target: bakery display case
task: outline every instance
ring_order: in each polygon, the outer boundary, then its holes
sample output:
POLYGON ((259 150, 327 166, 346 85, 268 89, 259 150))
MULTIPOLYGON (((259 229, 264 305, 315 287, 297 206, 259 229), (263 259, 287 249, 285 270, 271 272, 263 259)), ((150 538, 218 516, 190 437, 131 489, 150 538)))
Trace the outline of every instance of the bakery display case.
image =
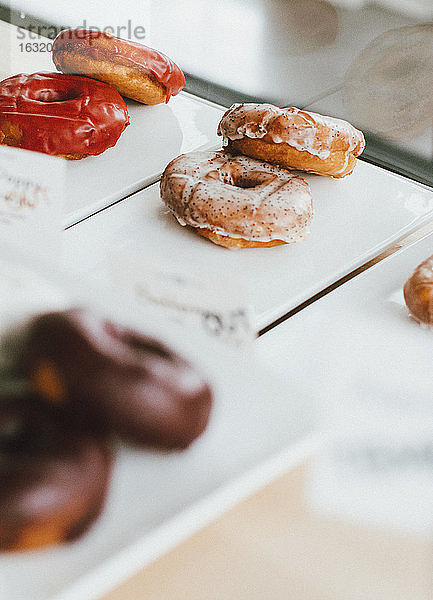
POLYGON ((134 2, 128 3, 128 16, 120 18, 115 9, 88 7, 83 1, 69 7, 66 2, 58 2, 54 7, 30 0, 22 0, 3 8, 5 18, 25 26, 26 22, 51 37, 60 27, 97 24, 99 18, 113 28, 119 27, 131 36, 137 26, 146 30, 145 37, 150 44, 177 58, 186 73, 189 91, 226 106, 238 101, 269 101, 281 106, 293 105, 348 119, 366 133, 368 141, 364 159, 431 185, 432 151, 431 63, 432 59, 431 35, 432 10, 429 1, 360 2, 317 0, 275 0, 271 2, 251 1, 242 5, 226 0, 215 5, 193 0, 175 4, 146 2, 137 7, 134 2))
POLYGON ((431 593, 432 522, 430 348, 432 323, 433 141, 433 13, 429 2, 318 0, 140 2, 129 0, 120 7, 85 2, 45 4, 35 0, 0 3, 0 432, 0 590, 10 600, 118 600, 125 598, 295 598, 310 600, 373 598, 427 600, 431 593))

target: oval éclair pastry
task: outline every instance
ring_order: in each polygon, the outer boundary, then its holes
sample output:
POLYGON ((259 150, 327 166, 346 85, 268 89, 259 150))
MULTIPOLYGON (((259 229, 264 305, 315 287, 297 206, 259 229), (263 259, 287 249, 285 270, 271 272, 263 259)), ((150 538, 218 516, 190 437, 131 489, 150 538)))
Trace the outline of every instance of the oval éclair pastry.
POLYGON ((102 81, 111 85, 122 95, 143 103, 151 105, 169 101, 170 97, 178 94, 186 85, 184 75, 180 69, 173 61, 163 54, 153 49, 138 43, 116 37, 99 31, 78 29, 62 30, 53 42, 53 60, 58 70, 65 73, 80 74, 102 81))
POLYGON ((306 181, 282 168, 244 156, 234 156, 220 152, 194 152, 177 157, 166 167, 160 183, 161 198, 180 223, 192 227, 196 233, 209 239, 216 244, 229 248, 264 247, 294 243, 304 238, 313 217, 313 208, 310 190, 306 181))
POLYGON ((344 177, 352 172, 356 163, 356 158, 364 151, 365 143, 363 134, 346 121, 309 112, 294 107, 282 108, 269 104, 242 103, 232 105, 223 116, 218 127, 218 134, 223 137, 223 144, 229 152, 245 155, 281 166, 287 169, 293 169, 340 178, 344 177))

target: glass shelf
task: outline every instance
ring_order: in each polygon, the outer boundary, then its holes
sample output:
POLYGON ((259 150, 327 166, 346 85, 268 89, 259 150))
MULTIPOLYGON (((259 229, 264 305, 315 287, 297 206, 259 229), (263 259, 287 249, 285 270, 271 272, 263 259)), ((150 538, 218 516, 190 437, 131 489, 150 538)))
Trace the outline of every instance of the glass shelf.
MULTIPOLYGON (((370 4, 356 8, 338 7, 325 0, 246 0, 242 2, 226 0, 216 3, 211 0, 182 0, 176 3, 147 0, 141 16, 147 32, 144 42, 172 56, 186 73, 187 91, 225 106, 238 102, 271 102, 281 106, 291 105, 346 119, 364 131, 367 141, 363 159, 433 187, 433 23, 425 23, 420 18, 370 4)), ((72 6, 62 1, 49 6, 42 4, 36 17, 25 14, 28 7, 35 11, 35 0, 14 0, 13 6, 21 8, 25 13, 0 4, 0 18, 23 28, 45 26, 48 34, 56 30, 56 23, 76 21, 81 24, 86 2, 79 0, 72 6)), ((116 8, 106 14, 103 4, 92 3, 92 22, 102 27, 106 21, 115 22, 116 8)), ((124 20, 129 13, 126 4, 116 18, 124 20)), ((131 14, 138 18, 137 5, 130 0, 131 14)))

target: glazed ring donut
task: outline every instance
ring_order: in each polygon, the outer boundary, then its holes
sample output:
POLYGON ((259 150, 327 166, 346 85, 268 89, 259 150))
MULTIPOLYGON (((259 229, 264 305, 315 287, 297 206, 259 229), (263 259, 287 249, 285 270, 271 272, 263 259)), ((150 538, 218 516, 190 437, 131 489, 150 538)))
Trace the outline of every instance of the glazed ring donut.
POLYGON ((242 154, 276 164, 286 168, 292 168, 322 175, 327 175, 337 178, 344 177, 352 172, 356 162, 356 157, 364 150, 365 142, 363 134, 345 121, 305 111, 292 107, 282 109, 270 104, 260 104, 248 103, 232 105, 223 116, 218 127, 218 134, 223 136, 223 143, 230 152, 242 154))
POLYGON ((98 155, 115 145, 130 120, 125 102, 118 92, 106 84, 86 78, 56 73, 36 73, 31 75, 23 74, 17 75, 0 82, 0 144, 8 145, 72 159, 78 159, 93 155, 98 155))
POLYGON ((0 551, 24 551, 73 540, 83 534, 91 525, 102 509, 108 488, 112 462, 112 452, 102 438, 95 437, 75 428, 61 412, 47 406, 36 396, 0 396, 0 551))
POLYGON ((303 239, 313 216, 311 193, 306 181, 283 169, 245 156, 231 156, 221 152, 196 152, 182 155, 174 159, 166 168, 160 183, 161 198, 180 223, 193 227, 196 232, 215 243, 229 248, 260 247, 292 243, 303 239))
POLYGON ((58 70, 69 73, 85 75, 105 82, 111 85, 123 95, 143 103, 151 105, 169 101, 170 97, 179 93, 186 85, 184 75, 177 65, 166 56, 153 49, 138 43, 122 39, 97 31, 76 29, 61 31, 53 43, 53 60, 58 70))
POLYGON ((196 369, 176 353, 158 341, 130 329, 124 328, 87 310, 78 308, 69 311, 49 313, 35 317, 28 325, 25 344, 20 361, 22 375, 31 382, 32 389, 52 405, 59 406, 72 417, 81 414, 91 430, 103 432, 106 428, 133 443, 170 449, 186 447, 205 430, 209 418, 212 404, 212 392, 210 386, 196 369))
POLYGON ((404 285, 404 296, 406 304, 412 316, 419 322, 430 325, 433 325, 433 255, 423 262, 416 268, 411 276, 404 285))

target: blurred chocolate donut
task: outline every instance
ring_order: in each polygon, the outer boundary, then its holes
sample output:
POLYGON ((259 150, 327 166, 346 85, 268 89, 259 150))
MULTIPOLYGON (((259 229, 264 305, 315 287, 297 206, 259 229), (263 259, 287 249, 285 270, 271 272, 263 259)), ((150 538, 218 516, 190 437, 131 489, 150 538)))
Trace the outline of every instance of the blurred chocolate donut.
POLYGON ((100 513, 106 495, 111 467, 111 452, 102 440, 78 432, 60 411, 49 406, 35 396, 0 396, 0 551, 18 551, 34 549, 75 539, 86 531, 100 513))
POLYGON ((212 393, 208 384, 189 363, 160 342, 130 329, 119 326, 84 309, 75 309, 67 312, 50 313, 34 318, 29 325, 22 361, 23 373, 32 383, 33 389, 52 404, 63 405, 66 411, 91 424, 93 429, 106 428, 135 443, 166 448, 184 448, 203 432, 207 424, 212 404, 212 393))
POLYGON ((371 42, 358 56, 346 74, 343 90, 343 101, 351 119, 363 130, 398 141, 407 141, 417 137, 433 125, 433 23, 402 27, 388 31, 371 42))

